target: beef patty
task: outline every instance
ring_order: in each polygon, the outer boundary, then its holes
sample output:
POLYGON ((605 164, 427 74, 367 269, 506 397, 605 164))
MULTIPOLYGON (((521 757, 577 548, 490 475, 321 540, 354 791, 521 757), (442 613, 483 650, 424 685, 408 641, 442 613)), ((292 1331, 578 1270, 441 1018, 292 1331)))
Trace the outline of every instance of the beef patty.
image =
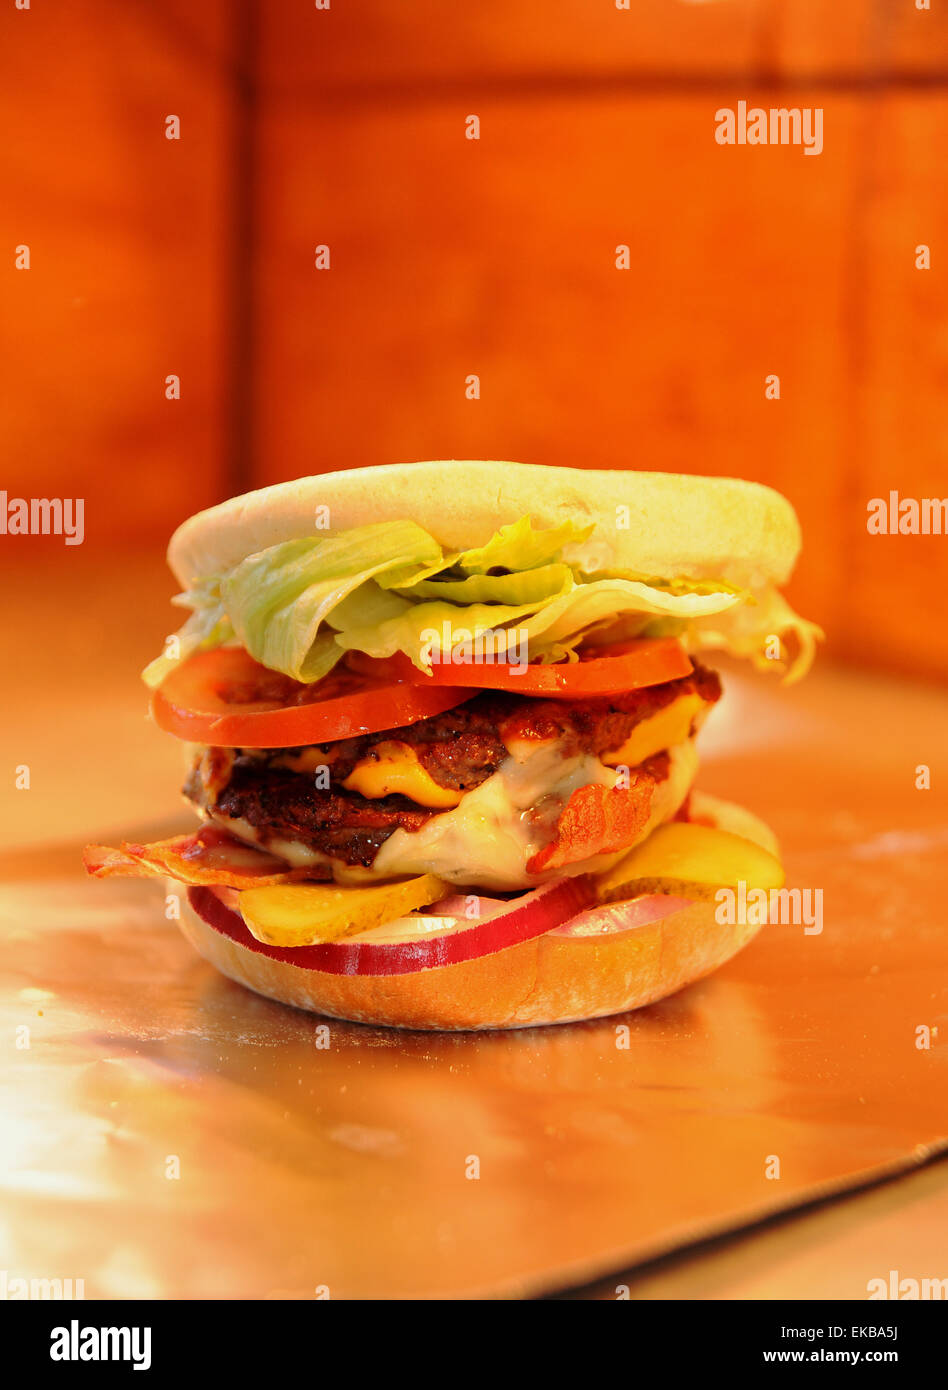
POLYGON ((621 747, 636 725, 683 695, 696 694, 709 705, 721 696, 717 673, 697 665, 691 675, 672 682, 614 696, 578 701, 532 699, 503 692, 485 691, 463 705, 410 726, 306 748, 270 750, 210 749, 196 762, 183 791, 189 799, 220 817, 243 820, 253 826, 262 845, 276 839, 295 840, 351 865, 370 866, 383 842, 398 828, 415 831, 440 810, 420 806, 399 793, 371 799, 341 786, 358 762, 371 758, 375 745, 396 742, 411 747, 419 763, 437 785, 463 794, 474 789, 496 772, 514 744, 560 739, 564 758, 586 753, 597 757, 621 747), (312 772, 292 769, 304 753, 309 766, 327 768, 329 785, 321 788, 312 772))

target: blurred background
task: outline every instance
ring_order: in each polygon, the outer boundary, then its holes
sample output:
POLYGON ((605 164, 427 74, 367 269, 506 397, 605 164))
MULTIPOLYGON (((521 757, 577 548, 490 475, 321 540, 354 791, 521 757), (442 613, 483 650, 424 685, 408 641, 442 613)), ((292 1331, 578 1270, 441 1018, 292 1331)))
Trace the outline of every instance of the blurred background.
POLYGON ((1 754, 7 780, 28 764, 34 794, 4 797, 4 844, 24 846, 93 827, 105 835, 175 807, 178 770, 164 740, 146 726, 137 672, 177 624, 163 552, 170 531, 191 512, 241 490, 306 473, 407 459, 490 457, 581 467, 662 469, 750 477, 785 491, 800 513, 806 545, 790 599, 828 630, 826 660, 928 682, 948 678, 948 539, 866 534, 868 499, 948 495, 948 238, 948 6, 894 0, 630 0, 480 0, 475 6, 412 0, 215 0, 46 0, 0 13, 3 112, 0 367, 4 486, 10 496, 85 498, 85 544, 66 548, 60 538, 0 536, 7 663, 1 754), (824 152, 807 157, 800 146, 724 147, 714 141, 716 109, 747 105, 822 107, 824 152), (917 245, 931 246, 931 269, 916 269, 917 245), (769 375, 780 376, 780 400, 765 397, 769 375), (616 269, 616 247, 629 247, 629 269, 616 269))

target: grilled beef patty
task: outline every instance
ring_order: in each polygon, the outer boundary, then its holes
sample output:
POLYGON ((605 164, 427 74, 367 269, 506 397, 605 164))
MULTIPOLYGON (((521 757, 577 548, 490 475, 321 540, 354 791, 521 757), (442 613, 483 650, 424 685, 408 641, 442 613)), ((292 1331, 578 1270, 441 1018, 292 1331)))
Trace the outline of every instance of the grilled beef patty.
POLYGON ((697 664, 691 675, 678 680, 621 695, 581 701, 541 700, 488 690, 455 709, 408 726, 303 749, 255 750, 208 749, 192 770, 183 792, 190 800, 221 817, 244 820, 254 828, 262 845, 274 839, 295 840, 350 865, 371 866, 381 845, 396 829, 417 830, 441 810, 422 807, 399 793, 371 799, 341 786, 358 762, 371 758, 374 746, 393 741, 411 747, 418 761, 437 785, 466 794, 492 776, 509 755, 509 744, 560 739, 564 758, 583 753, 599 756, 622 746, 636 725, 681 696, 696 693, 710 705, 721 696, 718 674, 697 664), (285 765, 305 753, 311 764, 329 769, 329 787, 320 787, 312 771, 297 771, 285 765))

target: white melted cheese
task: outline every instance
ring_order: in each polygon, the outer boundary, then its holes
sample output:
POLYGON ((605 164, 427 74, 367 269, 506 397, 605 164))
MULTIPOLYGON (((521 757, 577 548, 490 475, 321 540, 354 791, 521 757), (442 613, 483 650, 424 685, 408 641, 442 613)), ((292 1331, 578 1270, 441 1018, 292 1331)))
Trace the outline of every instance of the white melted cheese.
MULTIPOLYGON (((534 886, 548 878, 602 869, 619 859, 619 854, 603 855, 538 875, 528 875, 525 864, 548 842, 553 822, 539 823, 531 811, 544 796, 554 796, 560 810, 575 790, 593 782, 609 787, 616 785, 617 773, 589 754, 563 759, 556 744, 542 748, 523 763, 508 758, 491 778, 466 796, 455 810, 432 818, 418 831, 397 830, 383 843, 372 868, 380 876, 432 873, 452 884, 504 891, 534 886)), ((669 777, 655 788, 650 817, 639 838, 644 838, 657 825, 673 816, 686 797, 698 765, 693 741, 670 749, 669 777)))
POLYGON ((508 757, 491 777, 464 797, 456 810, 431 818, 419 831, 396 830, 381 846, 372 867, 384 876, 430 872, 453 884, 475 884, 483 888, 510 889, 527 886, 532 880, 526 875, 526 862, 548 841, 554 819, 574 791, 589 783, 615 786, 616 774, 590 754, 563 758, 558 743, 541 747, 524 761, 508 757), (557 800, 545 825, 533 811, 542 798, 549 796, 557 800), (424 871, 416 867, 423 863, 432 866, 424 871))

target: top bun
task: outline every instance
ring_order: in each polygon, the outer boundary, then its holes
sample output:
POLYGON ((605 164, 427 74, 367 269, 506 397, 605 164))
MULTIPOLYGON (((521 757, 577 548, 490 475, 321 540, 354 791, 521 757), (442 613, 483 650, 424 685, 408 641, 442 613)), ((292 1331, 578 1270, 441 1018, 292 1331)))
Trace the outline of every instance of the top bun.
POLYGON ((591 571, 625 569, 657 577, 721 578, 752 590, 787 580, 800 549, 800 530, 793 507, 782 495, 763 485, 736 479, 649 472, 589 470, 494 461, 452 460, 375 466, 299 478, 236 497, 190 518, 172 535, 167 561, 182 586, 231 569, 249 555, 281 542, 387 520, 408 519, 417 522, 449 552, 482 545, 500 528, 529 514, 536 528, 551 527, 568 519, 596 527, 587 541, 565 547, 564 558, 591 571), (316 526, 316 508, 328 506, 329 528, 316 526))

